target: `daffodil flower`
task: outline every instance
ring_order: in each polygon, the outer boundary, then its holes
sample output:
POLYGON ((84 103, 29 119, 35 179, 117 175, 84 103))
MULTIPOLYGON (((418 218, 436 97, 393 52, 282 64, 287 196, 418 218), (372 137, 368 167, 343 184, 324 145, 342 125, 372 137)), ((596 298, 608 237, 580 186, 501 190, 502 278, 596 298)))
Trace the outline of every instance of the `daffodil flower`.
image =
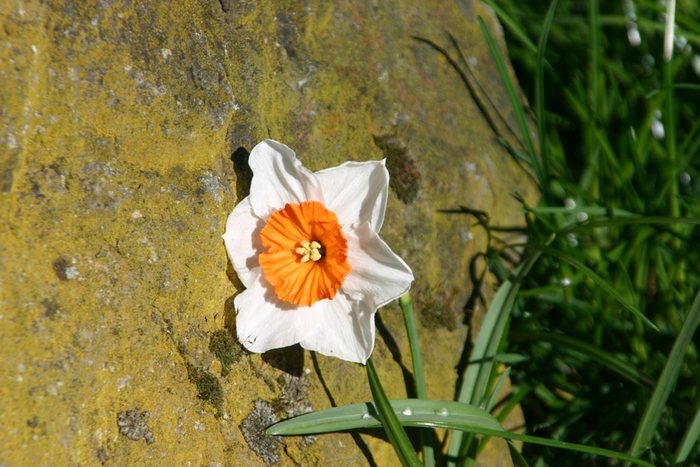
POLYGON ((389 176, 383 161, 350 162, 314 173, 304 167, 290 148, 274 140, 265 140, 254 147, 248 160, 253 174, 249 196, 238 204, 228 218, 224 238, 226 249, 235 270, 246 289, 234 298, 237 335, 242 344, 252 352, 262 352, 299 343, 303 348, 354 362, 365 363, 372 352, 375 340, 374 316, 378 308, 407 292, 413 279, 411 268, 377 235, 383 222, 387 200, 389 176))

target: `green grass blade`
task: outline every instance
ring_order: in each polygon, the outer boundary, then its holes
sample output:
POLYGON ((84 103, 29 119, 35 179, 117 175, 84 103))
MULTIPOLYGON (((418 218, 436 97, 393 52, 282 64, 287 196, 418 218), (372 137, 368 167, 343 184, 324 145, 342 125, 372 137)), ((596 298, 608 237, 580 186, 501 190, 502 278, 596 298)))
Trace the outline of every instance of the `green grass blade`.
POLYGON ((669 396, 676 382, 681 366, 684 355, 700 322, 700 292, 698 292, 673 346, 655 389, 642 417, 630 449, 630 454, 636 457, 648 448, 655 432, 669 396))
POLYGON ((661 216, 627 216, 623 217, 618 217, 602 219, 593 219, 586 222, 568 227, 559 232, 560 235, 581 230, 588 230, 601 227, 607 227, 625 225, 670 225, 677 224, 700 225, 700 218, 661 216))
MULTIPOLYGON (((544 20, 542 32, 539 39, 537 50, 535 77, 535 111, 539 142, 540 146, 540 161, 544 179, 539 182, 547 181, 549 176, 548 161, 548 146, 547 135, 545 130, 544 87, 544 57, 547 41, 558 2, 558 0, 553 0, 551 3, 544 20)), ((548 193, 548 185, 540 185, 543 194, 548 193)))
POLYGON ((677 151, 676 130, 676 114, 673 87, 673 66, 671 61, 664 63, 664 81, 667 88, 664 101, 665 109, 663 114, 665 133, 664 140, 666 144, 667 157, 669 162, 666 167, 669 172, 667 180, 671 185, 671 189, 669 194, 670 214, 676 217, 680 215, 680 189, 678 176, 679 162, 679 155, 677 151))
POLYGON ((520 452, 511 442, 508 442, 508 446, 512 461, 515 467, 529 467, 529 465, 520 452))
POLYGON ((422 357, 420 351, 416 326, 413 309, 413 304, 411 296, 407 293, 400 297, 399 304, 402 310, 407 331, 412 359, 413 365, 416 393, 418 398, 423 399, 427 399, 427 394, 424 373, 424 367, 422 357))
POLYGON ((422 465, 416 454, 408 437, 397 417, 386 395, 376 372, 371 356, 367 363, 367 369, 368 379, 373 398, 382 424, 389 440, 394 448, 400 461, 403 466, 408 466, 417 467, 422 465))
MULTIPOLYGON (((396 418, 403 426, 441 428, 456 430, 503 438, 509 440, 519 440, 524 442, 596 455, 627 461, 648 467, 653 465, 627 454, 600 448, 511 432, 506 431, 495 418, 480 408, 453 401, 433 401, 413 399, 387 401, 396 418)), ((372 403, 360 403, 318 411, 296 417, 277 423, 267 429, 267 435, 307 435, 361 429, 378 428, 382 426, 377 407, 372 403)))
POLYGON ((601 41, 600 37, 601 33, 599 4, 597 0, 592 0, 588 2, 589 14, 590 49, 589 86, 589 105, 592 113, 593 121, 596 123, 600 115, 600 111, 599 107, 601 96, 600 94, 601 90, 600 75, 601 41))
POLYGON ((517 391, 509 397, 507 399, 502 407, 496 416, 499 421, 503 422, 510 413, 532 390, 531 386, 525 383, 519 387, 517 391))
POLYGON ((486 410, 490 413, 497 401, 509 376, 511 371, 509 366, 499 377, 496 384, 486 405, 486 410))
MULTIPOLYGON (((665 24, 655 20, 641 17, 636 19, 640 30, 646 33, 663 33, 665 28, 665 24)), ((600 15, 600 21, 601 25, 610 26, 627 27, 627 22, 628 20, 621 15, 600 15)), ((675 34, 681 34, 688 39, 688 42, 700 48, 700 34, 694 33, 688 30, 681 31, 679 31, 675 34)), ((677 15, 676 18, 680 24, 682 23, 686 15, 677 15)))
POLYGON ((543 206, 537 207, 527 208, 528 211, 538 214, 568 214, 575 215, 580 213, 584 213, 588 215, 601 216, 608 216, 631 217, 636 215, 634 213, 621 209, 596 206, 578 206, 571 208, 552 206, 543 206))
POLYGON ((552 439, 545 438, 509 432, 505 432, 501 433, 495 432, 488 433, 487 430, 482 430, 481 433, 512 440, 517 440, 528 443, 569 450, 589 454, 607 457, 613 459, 617 459, 622 460, 646 467, 653 467, 653 464, 644 461, 636 457, 615 451, 574 443, 569 443, 552 439))
POLYGON ((689 90, 700 91, 700 85, 691 83, 676 83, 669 86, 661 86, 658 88, 648 92, 645 96, 645 99, 649 99, 653 97, 662 91, 666 91, 670 89, 675 90, 689 90))
MULTIPOLYGON (((493 299, 482 324, 472 352, 470 360, 478 363, 468 365, 462 379, 462 384, 458 394, 458 401, 478 406, 484 401, 494 363, 493 359, 498 353, 498 348, 505 332, 515 298, 522 279, 536 262, 541 253, 537 251, 521 264, 514 273, 513 279, 506 280, 500 287, 493 299)), ((464 450, 463 442, 465 437, 455 432, 451 438, 447 454, 453 459, 457 459, 464 450)))
POLYGON ((520 363, 527 360, 529 358, 521 354, 511 353, 503 353, 495 356, 494 360, 500 363, 503 363, 507 365, 512 365, 520 363))
POLYGON ((502 23, 510 29, 513 35, 525 45, 532 52, 536 54, 538 49, 536 45, 532 42, 525 32, 520 26, 517 21, 512 18, 508 13, 492 0, 484 0, 486 4, 492 8, 502 23))
POLYGON ((633 305, 628 302, 624 297, 600 276, 578 260, 558 250, 548 247, 544 249, 545 253, 569 264, 585 274, 597 285, 618 301, 621 305, 640 319, 654 330, 658 331, 657 327, 633 305))
POLYGON ((525 144, 531 164, 534 168, 540 186, 544 186, 546 180, 537 156, 530 133, 524 109, 514 85, 507 71, 505 63, 498 47, 495 42, 482 18, 478 17, 477 19, 497 68, 515 115, 521 135, 525 144))
MULTIPOLYGON (((411 295, 407 293, 399 298, 399 304, 403 313, 412 358, 414 379, 416 394, 419 399, 427 399, 427 392, 424 373, 424 367, 422 357, 420 351, 411 295)), ((433 431, 427 431, 422 433, 423 449, 423 462, 426 467, 431 467, 435 465, 434 455, 435 443, 436 439, 433 431)))
POLYGON ((599 347, 588 343, 565 335, 548 332, 511 332, 510 337, 510 342, 523 342, 527 341, 544 342, 549 342, 580 353, 587 356, 595 363, 606 367, 633 382, 638 383, 642 383, 653 388, 653 381, 647 376, 643 374, 632 364, 614 355, 603 350, 599 347))
POLYGON ((678 447, 674 463, 679 464, 685 462, 692 451, 697 445, 700 438, 700 409, 698 409, 681 442, 678 447))

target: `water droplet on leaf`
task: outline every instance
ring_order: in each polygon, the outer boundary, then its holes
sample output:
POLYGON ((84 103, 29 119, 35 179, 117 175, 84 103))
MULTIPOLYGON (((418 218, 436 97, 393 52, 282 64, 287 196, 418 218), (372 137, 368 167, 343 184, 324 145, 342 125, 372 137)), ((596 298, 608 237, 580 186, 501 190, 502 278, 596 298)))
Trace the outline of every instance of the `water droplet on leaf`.
POLYGON ((436 410, 435 409, 435 413, 438 415, 443 416, 448 416, 449 414, 448 409, 446 408, 441 408, 436 410))

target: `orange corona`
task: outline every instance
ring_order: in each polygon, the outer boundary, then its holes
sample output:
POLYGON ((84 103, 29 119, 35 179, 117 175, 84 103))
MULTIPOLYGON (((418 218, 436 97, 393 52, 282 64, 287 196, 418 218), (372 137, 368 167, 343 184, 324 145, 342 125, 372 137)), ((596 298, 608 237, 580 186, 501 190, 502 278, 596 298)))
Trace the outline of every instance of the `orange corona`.
POLYGON ((259 261, 265 278, 271 283, 278 298, 295 305, 308 306, 322 299, 333 299, 350 270, 347 258, 347 241, 343 235, 336 215, 319 202, 310 201, 299 204, 286 204, 284 208, 272 214, 261 232, 262 244, 268 249, 259 255, 259 261))

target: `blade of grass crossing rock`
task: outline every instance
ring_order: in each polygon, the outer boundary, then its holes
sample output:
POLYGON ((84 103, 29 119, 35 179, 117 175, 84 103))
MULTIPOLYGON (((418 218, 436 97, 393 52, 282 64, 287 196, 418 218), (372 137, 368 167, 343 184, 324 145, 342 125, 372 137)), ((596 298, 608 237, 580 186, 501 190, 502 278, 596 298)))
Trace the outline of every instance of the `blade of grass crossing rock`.
MULTIPOLYGON (((522 279, 536 262, 542 252, 537 251, 531 254, 515 271, 512 278, 503 282, 493 299, 482 324, 469 360, 480 362, 468 365, 462 379, 462 384, 458 394, 458 401, 478 406, 482 403, 485 397, 494 362, 493 357, 498 354, 498 348, 501 341, 522 279)), ((451 465, 465 453, 469 447, 465 445, 465 437, 460 433, 452 433, 448 449, 448 454, 451 465)))
POLYGON ((700 321, 700 292, 698 292, 673 346, 655 389, 642 417, 630 449, 630 454, 636 457, 648 448, 653 437, 671 391, 675 385, 681 366, 683 358, 691 341, 700 321))
MULTIPOLYGON (((419 399, 428 399, 425 381, 423 360, 420 351, 417 331, 413 309, 413 302, 409 292, 399 298, 399 304, 403 313, 411 353, 416 394, 419 399)), ((423 462, 426 467, 433 467, 435 464, 434 455, 434 451, 437 440, 434 431, 430 430, 421 431, 423 458, 423 462)))
MULTIPOLYGON (((524 442, 627 461, 648 467, 653 467, 650 463, 640 460, 628 454, 600 448, 505 431, 495 418, 482 409, 454 401, 430 401, 415 399, 387 401, 396 418, 403 426, 443 428, 451 430, 457 430, 524 442)), ((359 429, 377 428, 382 426, 376 405, 372 403, 360 403, 318 411, 292 418, 278 423, 267 429, 267 434, 275 436, 284 435, 307 435, 359 429)))
POLYGON ((529 467, 527 462, 519 451, 516 446, 514 446, 512 442, 508 442, 508 446, 512 461, 515 467, 529 467))
POLYGON ((376 372, 371 356, 366 365, 369 384, 375 404, 378 410, 379 416, 388 438, 395 450, 400 461, 403 466, 417 467, 422 465, 416 454, 410 441, 405 431, 397 418, 395 413, 386 395, 376 372))
POLYGON ((497 381, 486 405, 486 410, 490 413, 498 400, 498 398, 501 393, 506 382, 510 375, 511 370, 508 366, 499 377, 497 381))
POLYGON ((498 47, 495 42, 482 18, 478 17, 477 19, 490 51, 491 55, 495 62, 500 76, 507 93, 517 121, 519 129, 527 150, 530 161, 534 169, 540 186, 545 186, 546 180, 537 156, 530 133, 523 106, 520 100, 513 83, 507 71, 505 63, 498 47))
POLYGON ((505 419, 518 404, 532 391, 532 387, 526 383, 523 383, 514 394, 507 398, 505 402, 496 415, 499 422, 503 422, 505 419))
POLYGON ((424 367, 420 351, 416 326, 413 309, 413 304, 411 296, 407 293, 400 297, 399 304, 402 310, 407 331, 413 366, 416 392, 418 398, 423 399, 427 399, 426 387, 424 373, 424 367))
POLYGON ((517 21, 512 18, 508 13, 492 0, 484 0, 484 2, 492 8, 502 23, 510 29, 514 36, 518 38, 532 53, 537 53, 537 47, 530 39, 520 26, 517 21))

